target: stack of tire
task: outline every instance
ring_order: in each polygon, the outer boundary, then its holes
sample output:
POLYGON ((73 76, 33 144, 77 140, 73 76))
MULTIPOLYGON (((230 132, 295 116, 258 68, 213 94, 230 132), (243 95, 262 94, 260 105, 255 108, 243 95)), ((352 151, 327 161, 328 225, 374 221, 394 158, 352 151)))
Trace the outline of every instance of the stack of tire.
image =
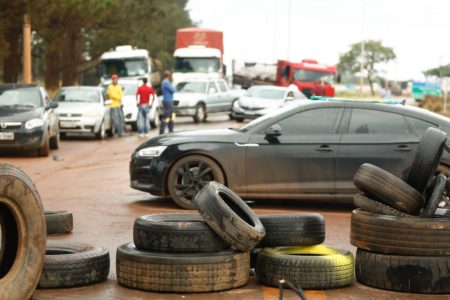
POLYGON ((358 248, 356 256, 356 277, 359 282, 372 287, 395 291, 438 294, 443 293, 450 293, 450 219, 437 217, 435 214, 439 203, 442 199, 447 179, 443 174, 435 174, 446 140, 446 133, 430 127, 425 133, 419 145, 417 154, 408 175, 404 181, 382 169, 370 164, 363 164, 354 176, 354 183, 363 193, 354 196, 354 205, 360 207, 352 212, 351 225, 351 243, 358 248))
POLYGON ((157 214, 142 216, 135 220, 133 232, 133 243, 124 244, 118 247, 116 257, 117 279, 120 285, 135 289, 160 292, 207 292, 220 291, 239 287, 245 285, 249 280, 250 257, 249 251, 262 239, 265 233, 263 226, 257 217, 245 203, 227 188, 217 183, 211 182, 204 187, 194 200, 200 213, 157 214))

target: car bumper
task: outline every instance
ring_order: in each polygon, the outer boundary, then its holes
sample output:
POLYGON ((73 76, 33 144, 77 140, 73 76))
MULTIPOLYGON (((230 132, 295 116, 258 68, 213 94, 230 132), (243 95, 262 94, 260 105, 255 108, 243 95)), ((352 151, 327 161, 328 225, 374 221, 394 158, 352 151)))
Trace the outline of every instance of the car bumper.
POLYGON ((44 131, 42 128, 36 129, 30 130, 22 129, 18 130, 2 131, 2 133, 8 132, 9 137, 5 140, 5 135, 1 135, 0 144, 0 149, 16 149, 27 150, 38 149, 44 145, 44 131), (10 139, 12 133, 13 137, 14 138, 10 139))
POLYGON ((100 127, 102 121, 102 117, 86 117, 72 118, 68 118, 60 117, 60 121, 59 125, 60 129, 60 132, 67 133, 93 133, 97 131, 100 127))
POLYGON ((246 111, 242 111, 236 112, 238 111, 232 111, 231 115, 233 119, 255 119, 263 115, 263 114, 256 112, 246 111))
POLYGON ((195 116, 196 112, 196 107, 176 107, 175 105, 174 110, 177 116, 195 116))
POLYGON ((165 196, 164 187, 164 182, 161 176, 155 176, 152 174, 156 174, 156 167, 158 163, 156 158, 140 158, 133 154, 129 165, 130 181, 130 187, 141 191, 148 192, 154 195, 161 196, 165 196))

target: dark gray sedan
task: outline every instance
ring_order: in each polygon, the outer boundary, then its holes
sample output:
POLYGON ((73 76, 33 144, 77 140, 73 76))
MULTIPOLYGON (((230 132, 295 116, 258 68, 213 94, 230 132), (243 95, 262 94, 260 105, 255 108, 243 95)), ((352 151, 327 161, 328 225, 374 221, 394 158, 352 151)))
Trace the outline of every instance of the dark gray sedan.
MULTIPOLYGON (((139 146, 132 155, 130 166, 131 187, 164 197, 169 196, 182 207, 193 208, 192 200, 203 185, 210 180, 221 181, 244 198, 317 199, 350 200, 356 190, 351 179, 361 164, 367 162, 377 165, 404 179, 414 158, 421 137, 427 127, 435 127, 450 133, 450 123, 448 118, 419 108, 397 104, 393 105, 352 101, 311 101, 307 100, 291 104, 255 120, 237 130, 232 129, 191 131, 158 136, 139 146)), ((445 152, 441 160, 440 170, 450 175, 450 155, 445 152)))

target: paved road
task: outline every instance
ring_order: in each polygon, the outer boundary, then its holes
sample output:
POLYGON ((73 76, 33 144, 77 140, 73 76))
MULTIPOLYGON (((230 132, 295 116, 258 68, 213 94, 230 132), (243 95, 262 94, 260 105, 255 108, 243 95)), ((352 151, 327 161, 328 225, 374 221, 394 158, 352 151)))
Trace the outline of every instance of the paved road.
MULTIPOLYGON (((99 141, 89 137, 70 137, 62 141, 59 150, 52 152, 48 158, 35 157, 31 154, 22 154, 0 153, 0 160, 12 163, 21 167, 34 181, 42 198, 45 210, 68 210, 74 214, 74 231, 66 235, 49 236, 48 239, 87 243, 106 247, 110 251, 111 271, 107 281, 91 286, 67 289, 36 290, 33 299, 43 300, 58 299, 209 299, 278 299, 278 290, 258 284, 252 275, 247 285, 241 288, 213 294, 170 294, 152 293, 134 290, 119 286, 116 280, 115 261, 117 246, 132 241, 132 229, 135 218, 145 214, 169 212, 185 212, 169 200, 156 198, 148 194, 134 190, 129 187, 128 163, 133 149, 143 142, 135 133, 123 138, 115 138, 99 141)), ((321 213, 325 217, 326 227, 326 244, 350 250, 354 253, 356 249, 349 243, 351 205, 339 205, 331 203, 318 203, 314 201, 248 201, 257 214, 276 213, 315 212, 321 213)), ((440 297, 388 292, 374 289, 361 285, 355 281, 350 287, 323 291, 306 291, 307 299, 436 299, 440 297)), ((236 127, 240 125, 227 119, 225 115, 210 117, 207 123, 193 124, 191 118, 178 118, 176 125, 176 131, 199 128, 213 128, 236 127)), ((288 290, 284 295, 284 299, 299 299, 294 293, 288 290)), ((155 136, 157 131, 152 131, 151 136, 155 136)))

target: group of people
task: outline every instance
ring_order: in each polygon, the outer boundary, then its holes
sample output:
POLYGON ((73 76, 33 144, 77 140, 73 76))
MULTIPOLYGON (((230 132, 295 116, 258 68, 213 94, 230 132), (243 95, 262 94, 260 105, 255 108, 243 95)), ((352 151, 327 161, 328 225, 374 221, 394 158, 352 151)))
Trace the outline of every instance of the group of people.
MULTIPOLYGON (((148 83, 148 78, 142 78, 142 85, 137 89, 136 96, 136 102, 138 107, 137 130, 138 128, 139 137, 147 137, 149 132, 149 113, 156 100, 155 90, 148 83)), ((163 75, 164 78, 161 84, 161 88, 163 97, 162 106, 158 114, 161 122, 160 127, 160 134, 164 133, 167 126, 169 132, 173 132, 174 128, 174 122, 175 114, 173 108, 173 95, 176 91, 171 82, 171 71, 165 71, 163 75)), ((111 76, 112 83, 108 86, 107 90, 108 98, 113 102, 109 105, 111 115, 112 125, 119 137, 124 135, 125 122, 122 107, 123 90, 118 81, 119 77, 116 73, 111 76)))

